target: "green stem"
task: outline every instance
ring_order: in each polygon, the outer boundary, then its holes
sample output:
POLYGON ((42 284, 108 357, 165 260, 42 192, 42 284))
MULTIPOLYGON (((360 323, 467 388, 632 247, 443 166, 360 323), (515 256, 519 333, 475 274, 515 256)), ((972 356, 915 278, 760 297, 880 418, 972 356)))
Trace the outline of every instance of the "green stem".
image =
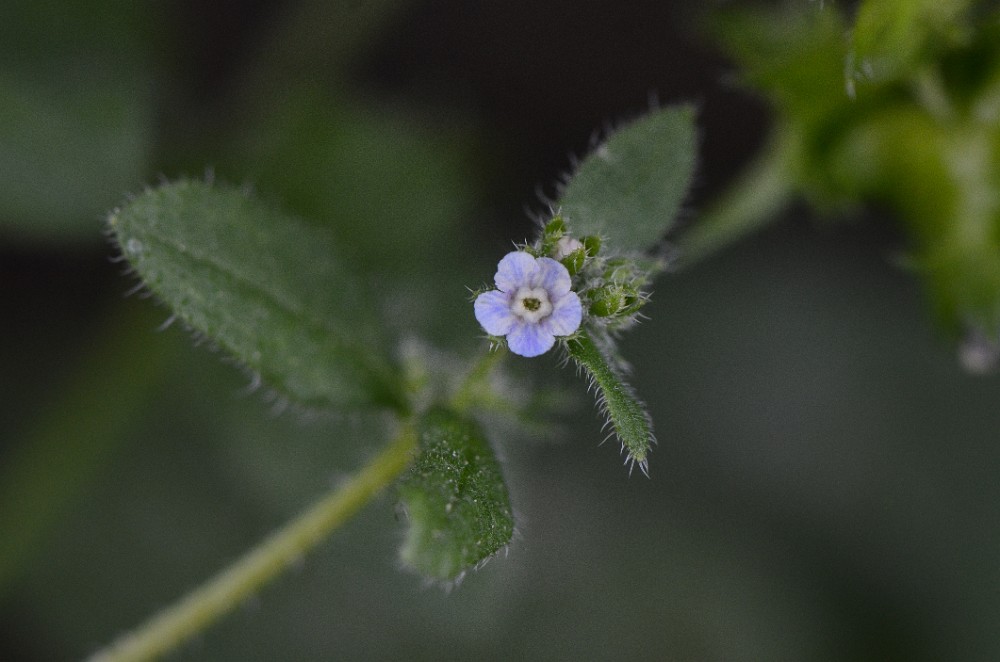
POLYGON ((703 214, 701 218, 680 238, 678 245, 678 269, 685 269, 723 248, 777 220, 777 214, 787 203, 793 191, 793 170, 797 149, 796 142, 790 130, 778 128, 770 145, 758 159, 723 196, 721 200, 703 214))
POLYGON ((157 614, 138 629, 125 635, 91 658, 91 662, 117 662, 151 660, 177 647, 235 608, 269 581, 283 572, 345 522, 409 466, 416 443, 416 431, 408 424, 395 441, 351 479, 334 490, 201 587, 174 605, 157 614))
POLYGON ((507 354, 506 347, 498 347, 489 351, 475 364, 453 396, 450 404, 453 411, 464 412, 476 405, 493 400, 491 389, 483 388, 486 381, 503 358, 507 354))

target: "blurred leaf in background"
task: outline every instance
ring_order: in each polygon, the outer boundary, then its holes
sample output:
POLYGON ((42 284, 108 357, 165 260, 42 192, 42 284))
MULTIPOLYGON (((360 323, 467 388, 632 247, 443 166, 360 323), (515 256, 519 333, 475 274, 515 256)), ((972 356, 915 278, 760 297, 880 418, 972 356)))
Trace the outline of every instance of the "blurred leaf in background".
POLYGON ((328 227, 339 245, 351 248, 341 251, 355 271, 379 273, 376 302, 396 335, 431 334, 450 343, 462 342, 462 335, 448 319, 461 315, 462 303, 445 281, 456 278, 466 260, 455 239, 477 193, 481 142, 469 123, 458 118, 431 118, 426 111, 370 102, 362 104, 340 92, 310 83, 283 88, 279 103, 271 103, 250 114, 246 131, 235 141, 231 159, 218 170, 238 174, 253 183, 258 195, 277 200, 310 222, 328 227))
POLYGON ((149 9, 145 4, 111 0, 75 3, 52 1, 33 2, 14 0, 5 3, 0 21, 0 236, 20 240, 99 243, 101 217, 123 194, 141 185, 146 177, 154 141, 154 121, 151 55, 148 44, 152 28, 149 9))
MULTIPOLYGON (((763 162, 784 176, 780 195, 802 194, 823 210, 855 211, 862 204, 886 205, 906 238, 906 266, 923 280, 932 310, 943 332, 953 341, 963 341, 959 356, 970 372, 987 372, 1000 364, 1000 198, 993 193, 1000 184, 1000 12, 992 2, 916 0, 860 3, 854 24, 840 7, 821 9, 799 5, 729 11, 716 22, 717 34, 744 69, 745 79, 774 105, 777 117, 772 139, 774 154, 763 162)), ((734 238, 760 223, 759 214, 775 219, 773 203, 749 204, 758 191, 744 186, 741 198, 728 202, 746 211, 742 218, 726 213, 709 214, 709 228, 730 227, 734 238)), ((694 230, 697 244, 709 233, 703 228, 694 230)))
MULTIPOLYGON (((246 395, 247 378, 177 329, 153 330, 168 314, 151 301, 118 301, 130 284, 92 233, 104 213, 155 175, 197 177, 214 165, 218 180, 254 186, 260 196, 338 234, 346 252, 372 262, 364 277, 384 287, 398 336, 412 325, 444 345, 472 347, 477 333, 464 288, 530 224, 521 211, 608 119, 633 114, 655 87, 664 100, 700 100, 704 141, 695 207, 720 188, 719 173, 744 160, 763 130, 761 106, 718 82, 728 68, 685 20, 690 3, 519 0, 483 6, 455 0, 440 3, 4 3, 2 80, 16 81, 20 99, 67 117, 88 85, 63 85, 58 63, 42 77, 18 73, 29 59, 74 58, 129 69, 153 49, 153 79, 106 73, 109 117, 131 118, 130 99, 152 104, 152 138, 137 139, 125 119, 108 136, 84 147, 70 145, 87 164, 121 158, 117 182, 84 167, 74 177, 94 178, 67 204, 74 187, 35 188, 38 207, 79 219, 40 234, 22 215, 2 213, 0 481, 17 457, 53 429, 45 444, 58 457, 76 382, 120 421, 118 448, 70 495, 0 599, 0 659, 78 659, 196 585, 361 464, 386 442, 385 420, 359 416, 274 416, 264 398, 246 395), (145 398, 124 399, 97 353, 107 311, 142 304, 154 319, 133 320, 128 351, 148 389, 145 398), (169 372, 154 371, 151 355, 165 344, 169 372), (70 379, 71 365, 92 371, 92 379, 70 379), (452 306, 422 306, 421 291, 452 306)), ((519 531, 509 556, 468 577, 459 591, 422 590, 413 575, 395 570, 403 533, 388 496, 348 525, 312 558, 177 656, 178 660, 390 659, 988 660, 1000 658, 997 378, 970 381, 939 348, 910 280, 885 267, 898 242, 881 222, 816 231, 778 227, 718 258, 713 266, 665 280, 624 351, 642 360, 635 384, 657 420, 661 466, 652 482, 610 471, 583 397, 562 444, 504 438, 498 450, 519 531)), ((790 76, 829 72, 832 87, 802 104, 816 118, 845 90, 844 60, 783 60, 790 76)), ((62 172, 62 152, 3 133, 0 188, 19 174, 8 174, 5 148, 21 144, 43 175, 62 172)), ((996 41, 974 41, 944 60, 973 90, 996 41)), ((800 19, 786 13, 784 30, 760 45, 760 55, 795 44, 800 19)), ((818 21, 844 39, 838 8, 826 2, 818 21)), ((881 102, 858 81, 856 107, 881 102)))

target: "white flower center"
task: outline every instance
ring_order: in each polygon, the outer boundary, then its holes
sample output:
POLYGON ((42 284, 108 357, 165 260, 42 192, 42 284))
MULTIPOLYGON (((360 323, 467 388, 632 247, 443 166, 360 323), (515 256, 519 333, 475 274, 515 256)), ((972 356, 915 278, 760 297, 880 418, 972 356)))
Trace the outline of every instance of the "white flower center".
POLYGON ((553 308, 547 292, 544 288, 537 288, 521 287, 517 291, 512 304, 511 311, 516 315, 533 325, 551 314, 553 308))

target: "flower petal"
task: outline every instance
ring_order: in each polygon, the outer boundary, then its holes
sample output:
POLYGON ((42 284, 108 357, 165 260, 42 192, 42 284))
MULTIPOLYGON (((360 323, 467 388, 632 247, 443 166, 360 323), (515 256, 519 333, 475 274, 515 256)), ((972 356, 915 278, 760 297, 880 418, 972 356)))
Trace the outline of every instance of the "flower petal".
POLYGON ((528 285, 537 272, 539 268, 534 257, 524 251, 514 251, 506 255, 500 260, 495 277, 495 283, 498 289, 504 292, 511 292, 522 286, 528 285))
POLYGON ((569 292, 571 287, 571 277, 566 267, 556 260, 546 257, 536 259, 538 270, 531 283, 531 287, 542 287, 546 289, 551 298, 555 299, 569 292))
POLYGON ((491 290, 481 294, 475 299, 474 308, 476 318, 487 333, 496 336, 502 336, 508 333, 517 321, 517 316, 510 311, 511 295, 495 290, 491 290))
POLYGON ((507 335, 508 348, 516 354, 526 357, 534 357, 542 354, 551 349, 555 342, 554 336, 542 330, 540 326, 520 321, 507 335))
POLYGON ((539 324, 542 330, 555 336, 565 336, 570 335, 578 329, 582 320, 582 305, 578 295, 574 292, 568 292, 553 303, 552 313, 539 324))

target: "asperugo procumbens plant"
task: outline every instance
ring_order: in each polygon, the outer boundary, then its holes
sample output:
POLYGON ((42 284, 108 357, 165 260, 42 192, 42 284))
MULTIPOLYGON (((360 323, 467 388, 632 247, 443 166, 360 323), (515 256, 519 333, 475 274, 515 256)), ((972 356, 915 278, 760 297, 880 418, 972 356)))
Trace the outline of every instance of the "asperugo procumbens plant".
MULTIPOLYGON (((344 412, 361 409, 388 411, 395 419, 395 438, 368 465, 202 587, 96 655, 99 660, 149 660, 179 646, 290 566, 386 486, 395 485, 409 525, 400 553, 403 563, 431 580, 453 583, 509 544, 515 525, 502 472, 478 413, 508 398, 491 374, 502 359, 515 355, 533 360, 571 361, 586 375, 611 435, 619 441, 628 467, 648 474, 653 435, 649 415, 624 378, 627 368, 616 347, 618 336, 636 321, 656 274, 665 266, 659 243, 676 219, 693 176, 696 145, 693 108, 660 109, 625 127, 598 146, 566 181, 550 215, 540 220, 536 239, 500 257, 491 285, 476 292, 470 307, 488 337, 462 380, 417 378, 376 315, 378 294, 348 269, 332 239, 320 229, 270 207, 243 190, 203 181, 181 180, 142 192, 110 215, 109 228, 123 256, 142 281, 185 324, 232 355, 275 391, 299 406, 344 412)), ((441 283, 462 297, 464 283, 441 283)), ((432 365, 420 374, 436 375, 432 365)))

